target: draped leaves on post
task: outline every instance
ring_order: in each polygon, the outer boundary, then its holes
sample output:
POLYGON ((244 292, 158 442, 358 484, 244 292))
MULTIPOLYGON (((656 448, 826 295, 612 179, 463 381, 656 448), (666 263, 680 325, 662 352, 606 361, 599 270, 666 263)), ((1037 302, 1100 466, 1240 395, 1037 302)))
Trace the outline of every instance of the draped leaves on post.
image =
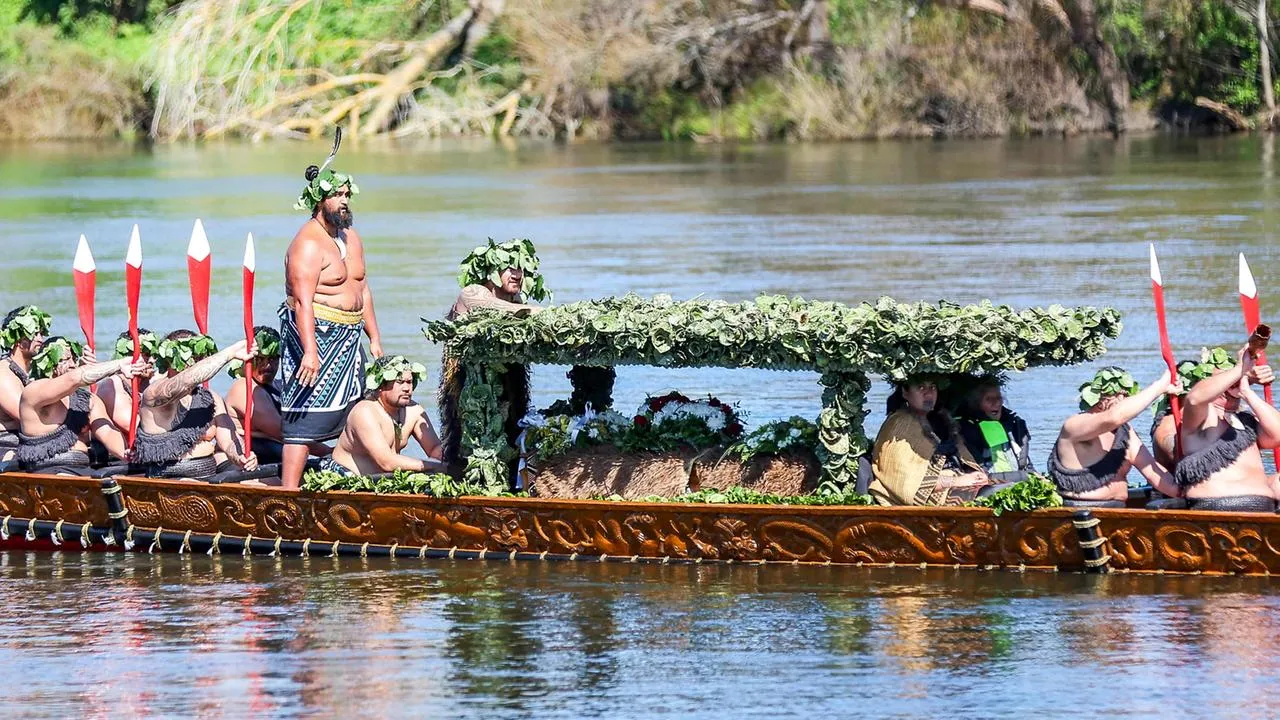
POLYGON ((702 299, 676 301, 667 296, 649 298, 627 295, 549 307, 539 314, 522 317, 490 311, 475 311, 456 321, 429 322, 424 334, 443 345, 469 369, 462 399, 464 453, 468 455, 468 472, 488 485, 513 455, 503 432, 504 408, 499 408, 500 370, 507 363, 564 365, 756 368, 817 371, 824 404, 818 420, 824 480, 846 487, 856 476, 857 459, 869 449, 863 423, 870 374, 898 381, 920 374, 992 374, 1047 365, 1068 365, 1092 360, 1105 352, 1105 342, 1118 336, 1121 328, 1119 312, 1109 308, 1053 306, 1020 310, 988 302, 964 306, 951 303, 899 303, 890 298, 854 305, 769 295, 741 303, 702 299))

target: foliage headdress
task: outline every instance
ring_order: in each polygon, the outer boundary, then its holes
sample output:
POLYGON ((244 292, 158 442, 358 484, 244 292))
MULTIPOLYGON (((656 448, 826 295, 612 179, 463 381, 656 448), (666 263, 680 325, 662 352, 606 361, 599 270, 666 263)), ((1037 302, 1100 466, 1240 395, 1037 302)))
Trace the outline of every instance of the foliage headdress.
POLYGON ((1103 397, 1122 395, 1127 397, 1135 394, 1141 389, 1139 385, 1125 369, 1115 366, 1101 368, 1090 381, 1081 385, 1079 390, 1081 411, 1087 411, 1096 405, 1103 397))
MULTIPOLYGON (((1209 348, 1205 347, 1201 349, 1199 362, 1192 360, 1183 361, 1177 365, 1178 376, 1181 381, 1181 387, 1177 395, 1183 396, 1197 383, 1211 376, 1218 370, 1230 369, 1236 365, 1236 360, 1228 351, 1221 347, 1209 348)), ((1164 395, 1158 400, 1153 411, 1158 416, 1162 415, 1168 408, 1168 396, 1164 395)))
MULTIPOLYGON (((263 325, 254 327, 254 343, 256 347, 255 361, 278 358, 281 354, 281 339, 278 331, 271 327, 263 325)), ((233 378, 243 377, 243 371, 244 363, 239 360, 233 360, 228 367, 228 375, 233 378)))
POLYGON ((549 298, 551 294, 544 286, 544 280, 539 271, 540 261, 533 243, 530 239, 515 239, 499 244, 489 237, 486 245, 477 246, 460 264, 458 282, 463 287, 489 282, 496 286, 501 284, 500 274, 508 268, 518 268, 524 272, 521 293, 526 298, 540 302, 549 298))
POLYGON ((307 210, 313 214, 320 203, 337 192, 344 186, 348 186, 352 195, 359 194, 359 189, 351 175, 335 171, 329 167, 335 158, 341 142, 341 128, 335 129, 335 139, 331 153, 321 166, 309 165, 303 174, 308 183, 303 189, 293 208, 297 210, 307 210))
POLYGON ((424 364, 413 362, 401 355, 392 355, 379 358, 367 368, 365 384, 367 391, 371 393, 378 391, 383 384, 397 381, 406 372, 411 372, 415 388, 426 378, 426 369, 424 364))
POLYGON ((163 372, 181 372, 197 362, 219 352, 216 343, 210 336, 194 333, 183 337, 169 337, 159 342, 154 357, 158 371, 163 372))
MULTIPOLYGON (((139 338, 142 355, 146 358, 150 358, 156 355, 160 340, 152 331, 144 328, 139 328, 139 338)), ((118 336, 113 349, 113 359, 120 359, 133 356, 134 348, 131 335, 126 331, 118 336)))
POLYGON ((6 315, 0 328, 0 348, 6 351, 12 350, 17 343, 25 340, 29 340, 47 333, 51 327, 52 317, 32 304, 14 309, 6 315))
POLYGON ((78 362, 84 357, 84 345, 78 342, 59 336, 54 336, 45 341, 40 351, 32 358, 31 375, 33 379, 51 378, 59 364, 70 355, 78 362))

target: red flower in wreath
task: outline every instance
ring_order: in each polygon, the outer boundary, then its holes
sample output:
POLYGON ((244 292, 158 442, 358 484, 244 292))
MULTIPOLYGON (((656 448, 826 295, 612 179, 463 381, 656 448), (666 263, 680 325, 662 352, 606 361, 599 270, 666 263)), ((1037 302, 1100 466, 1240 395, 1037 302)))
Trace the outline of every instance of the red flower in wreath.
POLYGON ((649 419, 643 415, 636 415, 633 419, 634 425, 638 427, 647 427, 649 424, 649 419))
POLYGON ((718 408, 722 407, 723 403, 717 398, 711 397, 708 402, 709 407, 718 408))
POLYGON ((665 403, 663 399, 657 398, 651 398, 648 403, 648 407, 651 412, 657 412, 661 410, 665 403))
POLYGON ((731 437, 737 437, 741 435, 744 429, 740 423, 734 422, 725 427, 725 433, 731 437))

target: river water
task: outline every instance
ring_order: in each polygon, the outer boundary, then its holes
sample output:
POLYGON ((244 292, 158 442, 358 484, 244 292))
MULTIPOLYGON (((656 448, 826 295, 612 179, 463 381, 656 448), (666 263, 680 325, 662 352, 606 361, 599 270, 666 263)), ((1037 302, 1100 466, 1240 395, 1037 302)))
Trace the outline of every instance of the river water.
MULTIPOLYGON (((7 596, 0 625, 0 697, 24 703, 30 714, 465 716, 847 715, 1222 714, 1274 716, 1276 601, 1266 580, 1089 578, 1077 576, 763 568, 662 568, 484 563, 381 563, 72 556, 0 554, 7 596)), ((419 317, 439 317, 456 293, 456 262, 486 236, 534 238, 557 303, 630 291, 743 299, 770 292, 858 303, 885 294, 903 299, 1112 305, 1125 313, 1125 331, 1104 359, 1152 380, 1160 368, 1147 274, 1147 243, 1157 243, 1167 284, 1171 333, 1180 357, 1208 344, 1240 342, 1243 332, 1236 291, 1236 252, 1247 253, 1261 289, 1264 320, 1280 310, 1274 238, 1280 189, 1271 138, 1196 139, 1148 137, 749 146, 644 145, 592 146, 446 144, 345 148, 337 166, 356 175, 362 192, 352 204, 367 253, 386 350, 425 359, 436 378, 438 352, 421 338, 419 317)), ((137 148, 114 145, 2 146, 0 154, 0 309, 33 302, 54 313, 56 332, 78 333, 69 267, 78 235, 87 235, 99 262, 98 342, 103 348, 124 325, 123 256, 131 225, 139 224, 146 258, 141 324, 163 331, 192 323, 183 256, 194 218, 202 218, 215 253, 212 334, 229 341, 240 326, 239 262, 248 231, 258 242, 257 321, 271 322, 281 297, 283 249, 304 218, 291 209, 305 167, 328 151, 318 143, 137 148)), ((741 405, 752 422, 818 411, 816 377, 805 373, 627 368, 620 371, 615 403, 624 411, 667 389, 716 394, 741 405)), ((1037 465, 1092 367, 1038 369, 1012 379, 1008 400, 1031 424, 1037 465)), ((562 368, 539 368, 533 378, 539 407, 569 392, 562 368)), ((874 392, 868 433, 881 422, 885 387, 874 392)))

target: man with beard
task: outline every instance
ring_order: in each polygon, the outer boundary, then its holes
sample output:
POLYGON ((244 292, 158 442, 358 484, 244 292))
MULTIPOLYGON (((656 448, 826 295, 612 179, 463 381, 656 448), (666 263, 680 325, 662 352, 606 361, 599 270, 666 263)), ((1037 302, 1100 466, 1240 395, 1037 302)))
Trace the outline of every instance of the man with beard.
MULTIPOLYGON (((282 460, 283 440, 280 396, 281 390, 276 381, 280 363, 281 345, 280 336, 274 328, 259 325, 255 330, 256 358, 249 363, 233 362, 228 370, 233 382, 225 397, 228 412, 236 427, 237 434, 243 439, 248 384, 244 368, 249 368, 253 382, 253 394, 254 402, 252 423, 253 441, 252 446, 260 464, 278 463, 282 460)), ((309 445, 310 454, 327 457, 332 448, 315 441, 309 445)))
POLYGON ((938 394, 936 382, 925 378, 914 378, 898 385, 890 400, 891 410, 876 438, 873 454, 873 478, 868 489, 869 494, 881 505, 956 505, 973 500, 991 481, 965 446, 957 427, 944 412, 935 410, 938 394))
POLYGON ((444 467, 439 463, 443 456, 440 442, 422 406, 413 401, 413 391, 425 376, 425 367, 402 356, 387 356, 374 361, 367 373, 365 399, 353 408, 333 454, 322 462, 321 469, 346 475, 366 475, 404 470, 420 472, 444 467), (423 460, 400 454, 412 437, 431 460, 423 460))
POLYGON ((88 391, 89 386, 117 374, 129 378, 148 370, 150 363, 125 358, 103 363, 83 364, 84 350, 80 344, 60 337, 48 338, 32 361, 32 381, 22 392, 19 411, 21 424, 20 443, 16 454, 19 465, 24 471, 57 474, 86 474, 90 466, 89 451, 91 438, 101 442, 111 456, 123 459, 127 449, 124 435, 111 423, 101 400, 88 391))
POLYGON ((19 444, 19 405, 22 391, 31 381, 32 359, 40 350, 45 335, 51 327, 52 317, 33 306, 22 306, 9 312, 0 326, 0 348, 3 352, 3 360, 0 364, 0 462, 12 461, 19 444))
POLYGON ((365 360, 360 337, 362 331, 369 336, 371 354, 376 358, 383 356, 372 294, 366 279, 365 255, 361 238, 353 227, 349 202, 358 189, 351 176, 310 165, 304 175, 308 182, 294 208, 310 210, 311 216, 292 241, 285 256, 286 299, 279 312, 283 348, 281 367, 284 383, 282 395, 282 486, 295 489, 299 486, 311 444, 336 438, 341 432, 351 407, 361 399, 365 360))

